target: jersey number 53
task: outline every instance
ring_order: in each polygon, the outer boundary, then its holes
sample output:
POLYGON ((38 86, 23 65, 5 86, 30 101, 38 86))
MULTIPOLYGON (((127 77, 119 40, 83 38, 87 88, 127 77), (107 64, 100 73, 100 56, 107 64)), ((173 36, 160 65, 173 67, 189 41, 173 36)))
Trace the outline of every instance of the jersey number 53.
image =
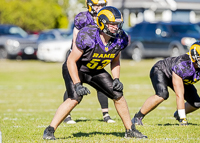
POLYGON ((112 61, 110 60, 105 60, 101 61, 100 59, 92 59, 89 63, 88 62, 86 66, 90 69, 95 69, 96 68, 98 70, 102 69, 112 61))

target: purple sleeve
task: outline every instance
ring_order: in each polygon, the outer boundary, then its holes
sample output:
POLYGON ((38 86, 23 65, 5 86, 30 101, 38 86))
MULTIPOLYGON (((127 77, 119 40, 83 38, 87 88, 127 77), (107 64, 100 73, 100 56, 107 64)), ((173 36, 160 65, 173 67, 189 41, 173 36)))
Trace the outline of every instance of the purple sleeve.
POLYGON ((79 30, 86 26, 87 26, 86 20, 87 22, 87 17, 85 13, 82 12, 77 15, 76 16, 74 20, 74 26, 79 30))
POLYGON ((93 48, 95 45, 95 43, 93 39, 90 39, 92 38, 88 35, 87 31, 87 28, 84 28, 80 30, 77 35, 76 41, 76 45, 79 49, 84 50, 87 48, 93 48))
POLYGON ((196 70, 192 67, 186 62, 182 62, 177 65, 175 65, 172 67, 172 71, 178 75, 183 79, 185 79, 191 76, 195 71, 196 70))
POLYGON ((122 43, 122 48, 120 49, 123 49, 127 47, 129 41, 128 36, 125 32, 123 32, 122 36, 121 45, 122 43))

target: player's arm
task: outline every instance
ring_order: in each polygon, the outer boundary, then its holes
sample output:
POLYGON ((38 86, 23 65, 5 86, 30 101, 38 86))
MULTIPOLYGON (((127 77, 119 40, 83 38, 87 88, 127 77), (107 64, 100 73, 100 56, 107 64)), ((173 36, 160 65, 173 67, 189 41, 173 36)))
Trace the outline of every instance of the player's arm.
POLYGON ((67 63, 68 70, 71 78, 74 84, 75 90, 77 94, 77 95, 81 96, 85 95, 90 94, 90 92, 86 87, 82 86, 78 73, 78 71, 76 63, 80 58, 82 56, 83 52, 84 51, 80 49, 78 48, 77 48, 76 44, 73 44, 73 47, 71 52, 68 58, 67 63))
MULTIPOLYGON (((75 41, 76 43, 76 38, 79 31, 76 27, 74 27, 73 32, 73 38, 72 45, 76 45, 76 44, 75 41)), ((73 47, 72 46, 72 48, 73 48, 73 47)))
POLYGON ((123 85, 120 81, 119 79, 120 73, 120 52, 116 58, 115 56, 115 58, 111 63, 111 70, 114 81, 113 82, 113 90, 122 91, 123 89, 123 85))
POLYGON ((121 77, 120 76, 120 52, 116 58, 115 56, 115 58, 111 63, 111 70, 113 78, 113 79, 121 77))
POLYGON ((68 70, 74 84, 79 83, 80 81, 80 79, 78 75, 78 71, 76 63, 80 58, 82 56, 83 52, 83 50, 82 50, 78 48, 77 48, 76 44, 73 44, 73 47, 71 52, 68 58, 67 63, 68 70))
POLYGON ((182 78, 179 76, 174 72, 172 72, 172 81, 174 89, 176 96, 177 108, 179 113, 180 113, 182 114, 178 116, 183 116, 181 117, 186 118, 185 111, 184 96, 184 86, 182 78))

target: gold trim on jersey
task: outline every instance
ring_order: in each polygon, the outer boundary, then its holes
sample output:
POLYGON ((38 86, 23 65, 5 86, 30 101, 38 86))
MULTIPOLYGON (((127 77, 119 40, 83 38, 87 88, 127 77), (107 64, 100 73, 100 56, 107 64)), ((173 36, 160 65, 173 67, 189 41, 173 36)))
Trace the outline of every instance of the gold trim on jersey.
POLYGON ((106 53, 108 51, 108 47, 106 45, 105 49, 106 53))

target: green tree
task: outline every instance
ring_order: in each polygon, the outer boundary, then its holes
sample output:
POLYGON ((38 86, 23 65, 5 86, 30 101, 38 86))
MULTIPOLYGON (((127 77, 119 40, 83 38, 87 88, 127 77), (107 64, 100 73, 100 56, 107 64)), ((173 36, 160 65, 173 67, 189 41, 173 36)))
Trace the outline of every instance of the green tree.
POLYGON ((45 29, 60 28, 67 28, 68 26, 68 20, 66 16, 65 11, 63 8, 68 5, 63 5, 63 7, 58 4, 57 1, 53 0, 45 1, 47 0, 0 0, 0 23, 3 24, 14 24, 19 26, 28 31, 40 31, 45 29))

